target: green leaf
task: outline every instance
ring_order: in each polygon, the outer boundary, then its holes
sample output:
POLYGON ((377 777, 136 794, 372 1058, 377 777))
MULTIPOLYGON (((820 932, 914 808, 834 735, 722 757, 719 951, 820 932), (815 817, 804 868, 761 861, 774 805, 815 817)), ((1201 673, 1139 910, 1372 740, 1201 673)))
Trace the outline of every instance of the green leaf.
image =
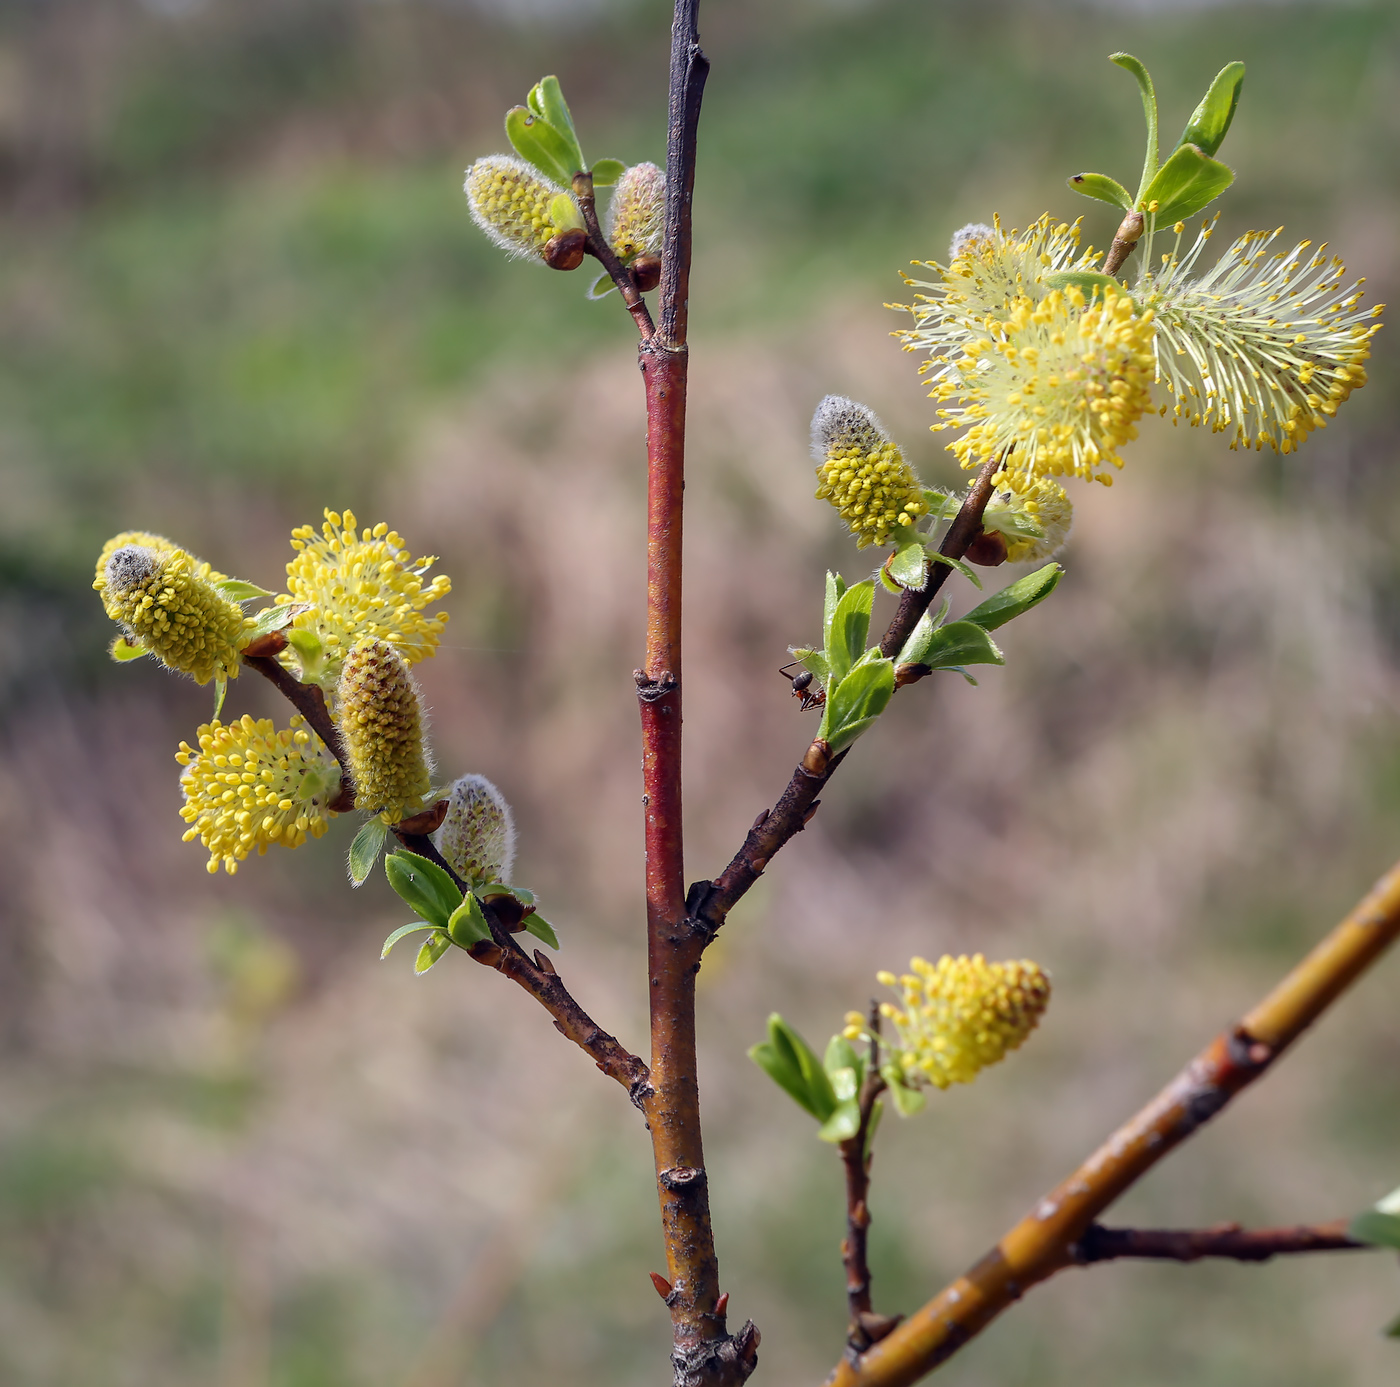
POLYGON ((283 604, 264 609, 256 614, 254 626, 246 629, 247 638, 251 640, 274 631, 283 629, 292 621, 298 610, 291 604, 283 604))
POLYGON ((1357 1241, 1400 1250, 1400 1215, 1385 1212, 1372 1208, 1355 1217, 1351 1222, 1348 1230, 1349 1236, 1357 1241))
POLYGON ((1146 213, 1154 201, 1159 205, 1154 213, 1156 226, 1165 227, 1196 214, 1227 189, 1234 180, 1234 172, 1222 163, 1209 157, 1193 145, 1183 145, 1177 149, 1163 165, 1145 192, 1140 206, 1146 213))
POLYGON ((831 641, 831 629, 835 613, 840 600, 846 590, 846 585, 842 576, 828 571, 826 575, 823 621, 823 646, 829 648, 831 641))
POLYGON ((852 1043, 839 1033, 831 1038, 823 1058, 823 1066, 829 1076, 840 1070, 852 1070, 858 1077, 858 1083, 863 1081, 865 1065, 852 1043))
POLYGON ((554 950, 558 950, 560 947, 557 935, 550 923, 537 913, 531 913, 524 918, 523 924, 525 931, 538 938, 554 950))
POLYGON ((412 933, 424 930, 432 930, 436 928, 428 923, 420 920, 416 920, 394 930, 385 940, 381 952, 381 959, 387 958, 393 947, 402 939, 412 933))
POLYGON ((451 942, 446 934, 440 931, 434 931, 421 947, 414 964, 414 972, 420 975, 429 971, 451 946, 451 942))
POLYGON ((553 128, 570 146, 574 166, 573 173, 586 167, 580 148, 570 110, 556 76, 545 76, 532 90, 527 99, 532 110, 553 128))
POLYGON ((373 868, 383 847, 388 831, 387 825, 376 815, 361 827, 352 843, 347 858, 347 871, 353 887, 357 887, 364 882, 373 868))
POLYGON ((614 159, 602 159, 594 163, 592 170, 593 181, 595 188, 614 186, 627 167, 622 161, 614 159))
POLYGON ((551 199, 549 209, 550 220, 558 231, 577 229, 584 229, 584 222, 577 204, 570 193, 558 193, 551 199))
POLYGON ((1090 271, 1060 271, 1044 276, 1042 282, 1050 288, 1063 290, 1072 287, 1078 287, 1090 300, 1096 295, 1106 295, 1107 289, 1111 288, 1118 292, 1123 292, 1123 284, 1111 275, 1090 271))
POLYGON ((856 1136, 859 1130, 860 1122, 859 1106, 854 1098, 838 1104, 830 1116, 824 1123, 818 1134, 821 1140, 836 1144, 856 1136))
POLYGON ((445 871, 436 864, 412 852, 401 850, 386 856, 385 869, 390 885, 402 899, 424 919, 443 929, 447 927, 450 917, 464 898, 445 871))
POLYGON ((1400 1339, 1400 1317, 1397 1317, 1383 1332, 1384 1336, 1397 1339, 1400 1339))
POLYGON ((274 594, 253 584, 240 580, 231 578, 219 582, 213 585, 216 592, 227 600, 238 603, 254 598, 268 598, 274 594))
POLYGON ((923 488, 923 498, 926 508, 926 514, 935 529, 943 521, 954 517, 960 508, 963 498, 961 494, 943 488, 923 488))
POLYGON ((597 301, 603 299, 616 290, 616 285, 605 268, 598 275, 586 291, 585 298, 589 301, 597 301))
POLYGON ((893 1099, 897 1110, 902 1117, 909 1117, 923 1109, 926 1104, 926 1094, 922 1089, 907 1083, 902 1066, 895 1061, 888 1061, 880 1067, 880 1074, 885 1080, 893 1099))
POLYGON ((1214 156, 1229 129, 1237 107, 1246 69, 1242 62, 1236 61, 1226 65, 1216 77, 1188 122, 1177 147, 1188 144, 1197 145, 1207 156, 1214 156))
POLYGON ((1064 572, 1059 564, 1053 562, 1011 584, 982 603, 964 616, 961 621, 974 623, 987 631, 994 630, 1043 601, 1054 589, 1064 572))
POLYGON ((452 912, 446 923, 448 937, 455 943, 464 948, 470 948, 474 943, 492 939, 491 931, 480 903, 474 893, 468 892, 452 912))
POLYGON ((921 663, 936 631, 942 624, 951 605, 945 597, 936 613, 926 610, 901 649, 895 661, 896 665, 921 663))
POLYGON ((891 576, 888 570, 882 565, 877 571, 877 576, 882 587, 893 596, 901 597, 906 589, 891 576))
POLYGON ((942 626, 934 635, 923 659, 918 662, 934 669, 959 668, 968 664, 1004 664, 1004 658, 984 627, 969 620, 965 619, 942 626))
POLYGON ((825 738, 834 753, 849 745, 866 730, 886 707, 894 691, 895 679, 893 662, 886 658, 878 657, 855 668, 833 687, 829 687, 819 737, 825 738))
POLYGON ((838 684, 863 654, 873 606, 874 585, 872 580, 867 579, 846 589, 839 598, 830 622, 825 651, 833 682, 838 684))
POLYGON ((525 107, 516 106, 507 113, 505 127, 510 142, 520 156, 551 181, 569 187, 574 174, 583 167, 577 160, 577 147, 543 119, 525 107))
POLYGON ((1141 207, 1145 190, 1158 171, 1158 109, 1152 80, 1143 64, 1131 54, 1121 52, 1110 55, 1110 61, 1130 72, 1138 81, 1147 128, 1146 154, 1138 194, 1133 204, 1141 207))
POLYGON ((212 718, 217 719, 221 712, 226 696, 228 682, 226 676, 219 675, 214 678, 215 692, 215 703, 212 718))
POLYGON ((964 561, 943 554, 934 549, 929 549, 928 554, 930 560, 941 563, 956 570, 971 582, 979 591, 983 586, 981 579, 971 567, 964 561))
POLYGON ((144 646, 130 644, 123 636, 119 636, 114 639, 109 648, 110 657, 115 661, 121 663, 129 662, 144 657, 150 653, 144 646))
POLYGON ((1069 188, 1084 195, 1118 207, 1126 211, 1131 211, 1133 207, 1133 200, 1127 189, 1110 177, 1100 174, 1087 172, 1072 176, 1067 181, 1069 188))
POLYGON ((924 549, 923 537, 915 534, 910 530, 908 539, 897 548, 886 570, 889 575, 900 588, 922 590, 927 583, 928 567, 924 549))
POLYGON ((749 1056, 801 1106, 819 1121, 825 1121, 836 1107, 836 1100, 830 1081, 816 1056, 798 1033, 786 1023, 778 1013, 772 1013, 768 1021, 769 1039, 750 1048, 749 1056))
POLYGON ((825 685, 829 677, 829 669, 824 653, 805 647, 789 647, 789 653, 807 670, 813 674, 814 679, 825 685))

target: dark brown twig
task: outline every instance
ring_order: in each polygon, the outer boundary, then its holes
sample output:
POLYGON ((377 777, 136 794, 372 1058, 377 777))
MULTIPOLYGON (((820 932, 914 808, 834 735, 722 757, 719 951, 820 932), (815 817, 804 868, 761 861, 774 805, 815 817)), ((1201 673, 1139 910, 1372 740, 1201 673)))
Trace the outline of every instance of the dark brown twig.
MULTIPOLYGON (((824 743, 814 741, 772 810, 758 818, 735 857, 712 883, 697 883, 695 918, 708 939, 713 937, 734 905, 746 893, 776 852, 805 826, 823 788, 844 758, 845 750, 832 758, 824 743)), ((948 558, 961 559, 981 529, 981 520, 992 491, 992 479, 1003 461, 995 457, 982 466, 938 550, 948 558)), ((897 654, 951 571, 947 565, 934 563, 923 591, 905 590, 895 616, 879 644, 882 652, 891 657, 897 654)))
POLYGON ((263 675, 291 702, 309 726, 321 739, 341 767, 341 781, 339 791, 327 807, 336 813, 348 812, 354 808, 355 790, 343 742, 338 729, 330 716, 323 692, 319 686, 299 682, 277 659, 267 656, 245 656, 242 663, 263 675))
POLYGON ((602 233, 597 215, 595 193, 591 171, 574 175, 572 190, 581 212, 588 235, 587 249, 602 265, 612 279, 629 311, 632 315, 644 342, 652 338, 655 331, 653 320, 631 273, 621 262, 602 233))
POLYGON ((1182 1230, 1111 1228, 1093 1222, 1070 1252, 1075 1261, 1085 1265, 1122 1258, 1134 1258, 1191 1262, 1210 1257, 1260 1263, 1279 1255, 1366 1249, 1371 1246, 1348 1237, 1348 1219, 1340 1219, 1321 1224, 1247 1230, 1234 1222, 1203 1228, 1182 1230))

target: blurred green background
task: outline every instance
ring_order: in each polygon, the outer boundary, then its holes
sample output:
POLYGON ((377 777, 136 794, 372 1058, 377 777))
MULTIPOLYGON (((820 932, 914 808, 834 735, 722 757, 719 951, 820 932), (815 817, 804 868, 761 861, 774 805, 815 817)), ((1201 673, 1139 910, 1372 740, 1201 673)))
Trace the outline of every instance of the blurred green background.
MULTIPOLYGON (((20 1387, 392 1387, 665 1381, 666 1321, 644 1272, 662 1266, 645 1134, 633 1111, 514 989, 452 958, 423 980, 377 949, 404 912, 379 879, 351 894, 341 867, 353 826, 215 879, 180 835, 174 748, 211 714, 208 690, 105 658, 111 630, 88 586, 101 541, 130 526, 169 533, 226 571, 278 587, 288 531, 330 506, 389 521, 455 579, 445 648, 420 670, 442 773, 487 772, 518 808, 521 879, 543 893, 574 991, 634 1049, 645 1041, 633 667, 641 647, 642 422, 629 321, 573 280, 503 260, 471 227, 459 188, 464 165, 504 146, 500 117, 543 72, 560 74, 589 154, 661 159, 668 10, 652 0, 3 0, 0 19, 0 1381, 20 1387)), ((702 974, 703 1082, 723 1285, 763 1330, 762 1381, 820 1382, 842 1342, 840 1163, 743 1055, 777 1006, 816 1043, 912 952, 1035 956, 1056 978, 1050 1018, 1015 1060, 880 1134, 873 1239, 878 1307, 909 1311, 972 1258, 1331 924, 1400 848, 1400 497, 1396 353, 1382 331, 1367 387, 1293 458, 1241 453, 1151 419, 1112 492, 1081 488, 1066 580, 1046 608, 1006 633, 1007 669, 919 687, 865 740, 813 823, 736 913, 702 974)), ((1154 71, 1169 138, 1226 60, 1248 63, 1243 105, 1222 155, 1239 173, 1221 224, 1329 241, 1383 301, 1400 279, 1400 10, 1385 3, 1077 4, 1029 0, 713 0, 701 17, 710 75, 697 180, 687 659, 690 876, 714 874, 812 734, 774 670, 815 629, 825 566, 864 567, 812 493, 806 420, 829 389, 875 405, 930 482, 953 480, 910 359, 889 338, 901 269, 970 219, 1084 215, 1087 239, 1106 245, 1115 218, 1062 184, 1083 168, 1135 179, 1142 142, 1135 89, 1104 57, 1129 49, 1154 71)), ((1266 1268, 1116 1266, 1059 1277, 943 1369, 957 1387, 1379 1387, 1400 1373, 1400 1348, 1377 1335, 1400 1301, 1393 1257, 1308 1258, 1266 1268)), ((1121 1218, 1170 1224, 1315 1220, 1352 1212, 1400 1182, 1400 1027, 1391 959, 1279 1071, 1124 1201, 1121 1218)), ((249 677, 231 688, 230 710, 277 711, 249 677)))

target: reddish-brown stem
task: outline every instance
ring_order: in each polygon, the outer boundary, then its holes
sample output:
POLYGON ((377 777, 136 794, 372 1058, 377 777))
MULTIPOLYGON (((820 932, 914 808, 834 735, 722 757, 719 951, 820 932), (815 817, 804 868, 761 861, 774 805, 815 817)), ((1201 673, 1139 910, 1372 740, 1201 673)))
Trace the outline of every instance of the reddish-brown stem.
POLYGON ((1122 1258, 1134 1258, 1191 1262, 1206 1258, 1220 1258, 1259 1263, 1280 1255, 1364 1249, 1372 1245, 1355 1241, 1348 1234, 1349 1219, 1340 1219, 1321 1224, 1247 1230, 1234 1222, 1204 1228, 1181 1230, 1111 1228, 1092 1223, 1071 1251, 1074 1261, 1086 1265, 1122 1258))
POLYGON ((354 807, 355 789, 342 739, 328 711, 323 692, 318 685, 300 683, 277 659, 267 656, 245 656, 242 663, 263 675, 291 702, 309 726, 321 739, 341 767, 341 783, 337 794, 327 807, 335 812, 348 812, 354 807))
MULTIPOLYGON (((774 854, 808 823, 822 789, 845 758, 846 750, 832 757, 823 742, 813 742, 773 809, 758 817, 732 861, 712 883, 697 883, 695 918, 708 940, 713 937, 734 905, 747 892, 774 854)), ((961 559, 981 529, 982 516, 992 492, 992 478, 1001 465, 1000 457, 983 464, 938 550, 948 558, 961 559)), ((879 644, 883 654, 896 655, 952 570, 946 565, 933 563, 923 591, 905 590, 895 615, 879 644)))
POLYGON ((1099 1214, 1170 1152, 1189 1138, 1272 1065, 1276 1058, 1400 936, 1400 864, 1396 864, 1360 903, 1284 980, 1234 1027, 1222 1033, 1156 1096, 1002 1238, 988 1254, 885 1338, 857 1358, 839 1361, 827 1382, 833 1387, 907 1387, 945 1361, 1035 1284, 1076 1263, 1075 1249, 1099 1214))
POLYGON ((633 317, 643 341, 649 340, 655 333, 653 320, 631 272, 622 264, 602 233, 597 216, 592 172, 583 172, 574 176, 572 190, 581 212, 588 235, 587 249, 602 265, 614 282, 625 305, 633 317))
POLYGON ((858 1096, 859 1124, 856 1134, 839 1144, 846 1180, 847 1230, 841 1249, 846 1276, 849 1318, 848 1343, 855 1353, 862 1352, 898 1322, 889 1318, 873 1315, 872 1282, 868 1259, 868 1232, 871 1220, 868 1199, 872 1153, 870 1147, 871 1126, 879 1097, 887 1087, 879 1072, 879 1007, 872 1003, 869 1020, 872 1037, 865 1078, 858 1096))

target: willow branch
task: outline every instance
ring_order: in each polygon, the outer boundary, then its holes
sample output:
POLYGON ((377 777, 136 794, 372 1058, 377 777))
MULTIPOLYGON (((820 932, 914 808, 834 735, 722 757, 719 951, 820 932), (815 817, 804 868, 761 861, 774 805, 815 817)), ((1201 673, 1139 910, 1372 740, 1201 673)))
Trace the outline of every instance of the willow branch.
POLYGON ((1267 1070, 1287 1047, 1400 937, 1400 866, 1397 862, 1358 905, 1286 978, 1233 1028, 1222 1033, 1152 1100, 1000 1240, 988 1254, 864 1355, 840 1361, 828 1380, 832 1387, 905 1387, 939 1366, 1035 1284, 1076 1263, 1075 1251, 1100 1213, 1267 1070))
MULTIPOLYGON (((713 882, 696 883, 694 917, 707 942, 712 939, 737 901, 748 891, 776 852, 807 825, 816 809, 822 789, 845 758, 847 750, 831 757, 824 741, 813 741, 774 807, 761 813, 730 863, 713 882)), ((992 479, 1003 461, 999 456, 983 464, 938 550, 946 557, 960 560, 981 531, 982 516, 992 492, 992 479)), ((880 650, 889 657, 897 654, 951 572, 948 565, 933 563, 923 591, 905 590, 895 615, 880 642, 880 650)))
POLYGON ((655 333, 654 323, 633 275, 621 262, 601 231, 597 214, 592 172, 583 172, 575 175, 572 184, 572 190, 581 212, 588 235, 587 251, 597 258, 612 279, 635 322, 643 341, 649 340, 655 333))
POLYGON ((1249 1262, 1263 1262, 1280 1255, 1367 1249, 1373 1245, 1359 1242, 1348 1236, 1349 1219, 1340 1219, 1321 1224, 1246 1230, 1235 1222, 1197 1229, 1179 1230, 1110 1228, 1093 1222, 1072 1250, 1074 1260, 1083 1265, 1124 1258, 1193 1262, 1205 1258, 1221 1258, 1249 1262))

